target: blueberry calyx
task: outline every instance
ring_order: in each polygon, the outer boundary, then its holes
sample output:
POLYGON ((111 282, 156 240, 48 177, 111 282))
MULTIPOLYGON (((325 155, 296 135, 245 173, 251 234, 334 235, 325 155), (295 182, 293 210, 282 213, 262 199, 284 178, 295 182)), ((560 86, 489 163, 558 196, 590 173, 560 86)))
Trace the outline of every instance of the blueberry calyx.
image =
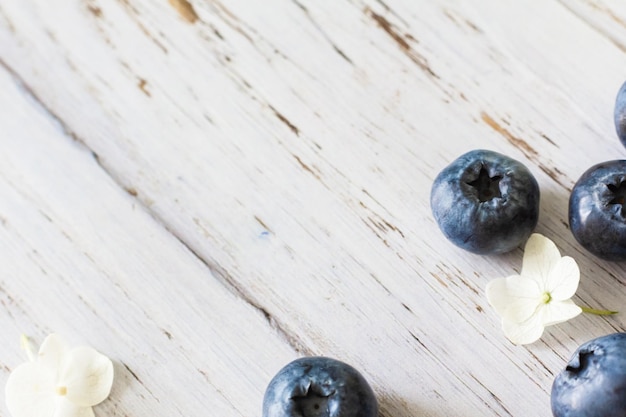
POLYGON ((302 392, 295 391, 290 399, 294 402, 294 408, 301 416, 314 416, 319 414, 324 415, 329 415, 329 409, 336 400, 335 395, 337 391, 327 386, 316 384, 309 381, 309 383, 302 387, 302 392))
POLYGON ((612 194, 613 198, 608 202, 608 205, 616 205, 615 212, 620 214, 624 218, 626 218, 626 207, 623 206, 626 201, 626 182, 621 182, 617 185, 611 184, 607 184, 607 187, 612 194))
POLYGON ((497 175, 491 176, 485 168, 484 166, 481 166, 478 176, 475 180, 465 183, 474 188, 477 194, 477 197, 480 202, 484 202, 489 201, 495 198, 501 198, 502 196, 499 183, 503 176, 497 175))
POLYGON ((589 360, 595 353, 593 349, 582 349, 578 352, 572 357, 566 366, 565 370, 573 374, 578 374, 588 367, 589 360))

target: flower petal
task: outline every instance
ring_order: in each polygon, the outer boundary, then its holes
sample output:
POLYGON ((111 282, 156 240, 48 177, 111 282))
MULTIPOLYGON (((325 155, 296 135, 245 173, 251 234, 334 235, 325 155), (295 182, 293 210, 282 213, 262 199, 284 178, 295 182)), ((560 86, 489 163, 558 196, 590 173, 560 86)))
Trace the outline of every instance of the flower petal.
POLYGON ((544 326, 551 326, 571 319, 582 313, 582 309, 570 300, 559 301, 553 300, 540 310, 541 321, 544 326))
POLYGON ((568 256, 561 258, 555 265, 549 275, 548 280, 546 283, 546 289, 550 294, 552 299, 560 301, 569 299, 574 295, 578 287, 580 279, 580 271, 576 261, 572 258, 568 256))
POLYGON ((5 395, 7 407, 12 417, 49 417, 55 406, 55 395, 54 390, 55 374, 53 370, 36 362, 27 362, 17 367, 10 375, 7 381, 5 389, 5 395))
POLYGON ((496 311, 503 319, 514 322, 522 322, 528 319, 536 310, 541 302, 542 294, 536 282, 520 276, 511 276, 506 278, 494 279, 487 284, 486 293, 488 301, 496 311))
POLYGON ((538 314, 533 315, 526 321, 519 323, 508 320, 502 320, 502 328, 507 338, 513 343, 518 345, 529 344, 538 340, 543 333, 544 327, 540 319, 540 315, 538 314))
POLYGON ((66 388, 66 398, 75 404, 81 406, 89 407, 99 403, 108 397, 112 386, 113 378, 113 365, 110 359, 89 347, 79 347, 73 349, 67 353, 61 365, 58 382, 58 386, 66 388))
POLYGON ((537 233, 533 233, 528 240, 525 246, 521 275, 525 278, 534 280, 538 282, 543 290, 545 289, 551 272, 554 267, 561 258, 561 254, 555 244, 549 239, 542 235, 537 233))
POLYGON ((76 405, 69 401, 63 397, 59 397, 52 417, 95 417, 92 407, 88 407, 76 405))
POLYGON ((54 333, 46 337, 42 343, 39 350, 37 361, 43 365, 55 370, 59 368, 64 355, 69 351, 69 346, 63 337, 54 333))

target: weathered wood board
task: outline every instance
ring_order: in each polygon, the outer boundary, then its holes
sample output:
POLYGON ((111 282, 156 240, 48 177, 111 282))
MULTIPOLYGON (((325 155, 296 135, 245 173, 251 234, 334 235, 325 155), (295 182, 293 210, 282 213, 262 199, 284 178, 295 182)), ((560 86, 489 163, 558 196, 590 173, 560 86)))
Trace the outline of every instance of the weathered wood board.
POLYGON ((592 164, 626 155, 615 134, 612 117, 615 94, 626 78, 626 7, 620 1, 557 1, 263 0, 66 0, 0 0, 0 263, 0 318, 6 339, 0 348, 1 382, 25 358, 18 345, 21 332, 39 342, 52 330, 95 347, 115 360, 117 377, 111 397, 95 409, 96 415, 173 415, 260 416, 263 391, 275 371, 301 355, 328 355, 353 364, 368 378, 381 404, 381 417, 426 416, 550 416, 550 383, 580 342, 625 328, 626 316, 598 317, 586 315, 548 329, 539 343, 517 347, 507 341, 483 291, 488 281, 520 271, 523 248, 501 256, 474 256, 445 241, 430 213, 429 194, 433 179, 446 164, 469 149, 486 148, 505 153, 528 165, 543 191, 538 229, 579 262, 582 277, 575 303, 624 311, 626 293, 625 266, 595 259, 577 244, 567 225, 567 203, 573 183, 592 164))

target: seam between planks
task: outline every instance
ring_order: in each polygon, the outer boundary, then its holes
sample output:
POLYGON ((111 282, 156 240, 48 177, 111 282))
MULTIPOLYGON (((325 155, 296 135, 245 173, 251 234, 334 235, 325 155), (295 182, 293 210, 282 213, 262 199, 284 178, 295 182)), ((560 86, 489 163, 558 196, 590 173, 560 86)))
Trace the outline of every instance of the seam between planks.
POLYGON ((98 154, 89 147, 87 143, 72 130, 65 121, 41 100, 24 80, 13 68, 0 58, 0 67, 9 73, 12 79, 24 93, 55 123, 63 134, 90 152, 99 168, 122 190, 135 200, 144 211, 149 215, 192 255, 207 268, 216 279, 230 292, 241 299, 264 317, 271 328, 275 330, 281 339, 301 355, 313 355, 312 351, 294 334, 287 329, 262 305, 253 298, 232 276, 227 270, 220 265, 204 258, 187 242, 170 228, 166 222, 143 201, 138 196, 138 192, 133 188, 126 187, 118 180, 116 175, 101 163, 98 154))

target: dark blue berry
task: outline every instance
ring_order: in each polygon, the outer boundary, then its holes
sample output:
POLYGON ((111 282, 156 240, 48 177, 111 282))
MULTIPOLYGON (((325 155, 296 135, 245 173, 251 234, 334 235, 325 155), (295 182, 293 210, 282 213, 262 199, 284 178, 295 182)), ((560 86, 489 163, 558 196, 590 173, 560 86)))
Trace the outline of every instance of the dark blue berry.
POLYGON ((598 164, 592 167, 584 173, 575 185, 570 196, 569 205, 569 222, 572 233, 578 242, 591 253, 605 260, 618 261, 626 260, 626 208, 624 204, 626 200, 626 160, 615 160, 598 164))
POLYGON ((552 412, 555 417, 626 417, 626 333, 616 333, 592 340, 580 346, 575 352, 564 370, 558 374, 552 386, 551 401, 552 412))
POLYGON ((522 163, 499 153, 487 150, 473 150, 461 156, 441 171, 436 178, 432 187, 430 199, 432 212, 440 228, 446 237, 459 247, 478 254, 496 254, 510 251, 526 241, 534 229, 538 220, 540 191, 537 182, 532 174, 522 163))
POLYGON ((269 384, 266 390, 263 403, 263 417, 378 417, 378 405, 375 395, 365 379, 358 371, 348 364, 326 357, 306 357, 295 360, 282 368, 269 384))

